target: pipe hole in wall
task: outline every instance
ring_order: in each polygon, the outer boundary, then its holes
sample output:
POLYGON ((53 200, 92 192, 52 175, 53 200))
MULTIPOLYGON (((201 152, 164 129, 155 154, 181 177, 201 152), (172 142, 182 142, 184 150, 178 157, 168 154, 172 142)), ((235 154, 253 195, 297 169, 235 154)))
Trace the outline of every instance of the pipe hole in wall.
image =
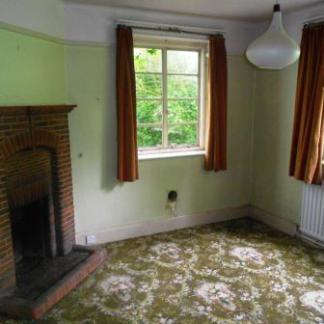
POLYGON ((178 197, 178 193, 174 190, 170 190, 172 191, 169 191, 168 196, 168 201, 171 202, 176 202, 178 197))

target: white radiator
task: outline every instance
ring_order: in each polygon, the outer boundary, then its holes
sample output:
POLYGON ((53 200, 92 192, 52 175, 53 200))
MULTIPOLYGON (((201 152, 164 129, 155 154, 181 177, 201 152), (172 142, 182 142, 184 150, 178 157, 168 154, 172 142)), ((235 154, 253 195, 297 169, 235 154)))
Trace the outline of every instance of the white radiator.
POLYGON ((301 217, 300 232, 305 235, 317 240, 324 242, 324 185, 320 186, 308 185, 304 184, 303 187, 302 208, 301 217))

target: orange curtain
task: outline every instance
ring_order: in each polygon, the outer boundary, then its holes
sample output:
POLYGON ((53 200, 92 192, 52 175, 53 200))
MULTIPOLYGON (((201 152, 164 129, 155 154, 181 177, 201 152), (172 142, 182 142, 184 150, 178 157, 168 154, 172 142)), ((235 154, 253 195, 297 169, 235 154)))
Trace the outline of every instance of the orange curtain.
POLYGON ((227 61, 225 44, 225 40, 223 36, 215 35, 217 36, 211 36, 209 42, 209 65, 208 86, 209 102, 207 116, 207 140, 205 162, 205 169, 217 171, 226 170, 227 166, 227 61))
POLYGON ((324 94, 323 90, 324 84, 324 24, 319 25, 306 26, 303 31, 301 46, 301 55, 299 64, 295 111, 293 135, 291 151, 290 170, 290 175, 307 183, 314 184, 321 184, 322 178, 322 166, 324 130, 324 108, 323 104, 324 94))
POLYGON ((117 97, 117 109, 118 145, 118 173, 117 177, 119 181, 134 181, 138 179, 138 164, 137 141, 136 99, 135 71, 134 66, 133 41, 132 30, 130 27, 118 26, 117 31, 117 50, 116 75, 117 97))

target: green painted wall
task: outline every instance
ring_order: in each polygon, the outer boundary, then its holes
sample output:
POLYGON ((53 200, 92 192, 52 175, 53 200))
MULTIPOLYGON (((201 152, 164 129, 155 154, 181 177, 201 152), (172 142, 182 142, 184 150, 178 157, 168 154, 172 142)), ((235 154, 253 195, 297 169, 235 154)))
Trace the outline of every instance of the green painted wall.
POLYGON ((2 29, 0 31, 0 105, 31 104, 50 104, 65 103, 66 99, 65 90, 64 49, 64 45, 19 33, 2 29))
POLYGON ((179 193, 178 215, 182 215, 230 207, 235 207, 251 203, 273 214, 296 222, 299 218, 301 197, 301 183, 288 177, 288 168, 296 81, 297 65, 279 72, 256 71, 241 56, 229 56, 229 99, 228 130, 229 166, 228 171, 215 174, 204 171, 202 156, 140 161, 140 182, 120 184, 116 182, 116 132, 114 51, 111 47, 65 46, 59 43, 0 28, 0 60, 1 64, 0 83, 0 105, 74 103, 79 106, 70 116, 72 159, 77 233, 82 235, 98 232, 148 219, 158 219, 171 217, 165 207, 167 191, 177 189, 179 193))
POLYGON ((181 215, 229 207, 241 206, 248 203, 250 198, 250 176, 252 132, 252 111, 254 71, 241 56, 229 56, 229 111, 228 122, 229 166, 227 172, 214 173, 203 171, 203 157, 187 157, 144 161, 140 161, 140 180, 134 183, 118 184, 116 180, 116 124, 114 59, 115 55, 113 48, 66 46, 67 93, 69 102, 77 103, 79 107, 70 115, 73 172, 74 198, 76 213, 76 228, 78 234, 94 233, 148 219, 160 219, 170 216, 165 209, 167 192, 172 189, 178 190, 179 194, 178 214, 181 215))
POLYGON ((279 72, 271 72, 258 70, 256 77, 256 87, 254 121, 254 143, 253 166, 253 177, 252 196, 251 203, 275 215, 299 223, 301 200, 301 182, 298 181, 288 176, 291 141, 293 122, 297 72, 298 63, 279 72))

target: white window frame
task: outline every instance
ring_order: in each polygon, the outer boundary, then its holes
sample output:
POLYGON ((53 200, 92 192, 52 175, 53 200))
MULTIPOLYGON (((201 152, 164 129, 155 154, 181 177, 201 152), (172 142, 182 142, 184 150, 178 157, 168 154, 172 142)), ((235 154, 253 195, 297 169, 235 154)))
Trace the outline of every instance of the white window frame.
MULTIPOLYGON (((167 118, 167 74, 167 50, 177 50, 196 51, 199 55, 199 64, 198 77, 199 83, 198 96, 197 100, 199 101, 198 110, 198 142, 196 146, 178 145, 173 148, 169 147, 158 147, 138 148, 138 154, 139 160, 192 156, 199 156, 205 154, 205 116, 207 80, 207 64, 208 42, 202 39, 174 38, 170 38, 153 35, 134 35, 134 48, 154 48, 162 50, 162 104, 163 114, 162 118, 167 118)), ((167 127, 167 123, 163 121, 162 138, 162 146, 167 140, 168 134, 167 127)))

